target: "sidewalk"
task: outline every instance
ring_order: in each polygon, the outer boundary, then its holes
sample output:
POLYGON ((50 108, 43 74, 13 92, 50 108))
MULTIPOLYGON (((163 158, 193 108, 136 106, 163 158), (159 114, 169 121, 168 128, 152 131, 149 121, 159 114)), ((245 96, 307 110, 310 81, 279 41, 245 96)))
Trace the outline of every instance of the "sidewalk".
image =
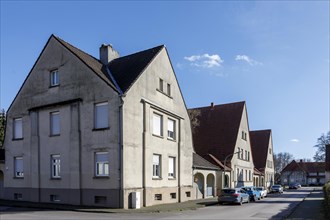
POLYGON ((294 210, 286 219, 321 219, 326 219, 324 215, 323 204, 324 199, 323 192, 322 190, 313 190, 294 210))

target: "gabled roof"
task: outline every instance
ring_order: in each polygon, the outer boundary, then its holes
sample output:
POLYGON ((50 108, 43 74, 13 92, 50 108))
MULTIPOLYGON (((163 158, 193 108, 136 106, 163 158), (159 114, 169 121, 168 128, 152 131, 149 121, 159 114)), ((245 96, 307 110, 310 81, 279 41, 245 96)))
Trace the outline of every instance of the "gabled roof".
POLYGON ((282 173, 285 172, 304 171, 302 172, 308 173, 325 172, 325 162, 296 162, 294 159, 292 162, 285 167, 282 171, 282 173))
POLYGON ((105 67, 99 60, 88 54, 75 47, 63 40, 56 36, 52 35, 52 36, 77 57, 87 66, 93 71, 103 80, 109 85, 116 91, 118 92, 114 84, 111 80, 105 68, 105 67))
POLYGON ((116 80, 122 91, 125 93, 137 79, 143 71, 160 51, 165 45, 161 45, 156 47, 129 55, 128 56, 120 57, 111 61, 108 65, 109 70, 116 80))
MULTIPOLYGON (((206 155, 211 154, 223 163, 226 156, 234 152, 238 134, 240 124, 243 113, 245 102, 237 102, 235 103, 226 104, 190 109, 189 108, 188 112, 193 111, 198 111, 199 113, 196 117, 200 124, 193 129, 193 140, 195 152, 201 156, 207 159, 206 155)), ((231 160, 228 158, 228 162, 231 160)))
POLYGON ((257 169, 261 170, 266 167, 268 151, 270 138, 271 136, 271 130, 260 130, 256 131, 251 131, 249 132, 250 136, 251 149, 252 151, 254 164, 257 169))
POLYGON ((254 168, 254 170, 253 174, 255 175, 264 176, 264 173, 260 172, 257 168, 254 168))
POLYGON ((215 170, 219 170, 221 169, 217 166, 211 163, 200 156, 198 154, 194 153, 193 154, 193 167, 196 168, 202 169, 215 170))

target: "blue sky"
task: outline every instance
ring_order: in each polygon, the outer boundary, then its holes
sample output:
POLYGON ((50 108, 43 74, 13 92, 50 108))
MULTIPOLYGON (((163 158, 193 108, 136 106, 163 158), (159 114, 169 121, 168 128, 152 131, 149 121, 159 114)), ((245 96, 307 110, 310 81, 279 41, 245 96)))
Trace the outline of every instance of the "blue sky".
POLYGON ((315 152, 314 146, 318 137, 329 130, 329 43, 330 39, 329 28, 329 1, 192 1, 170 2, 134 1, 5 1, 1 0, 1 94, 0 107, 7 109, 15 96, 51 34, 56 35, 97 58, 99 46, 103 43, 111 43, 122 56, 162 44, 166 45, 188 108, 210 105, 210 103, 220 104, 246 100, 250 130, 272 129, 275 152, 289 152, 296 158, 312 158, 315 152))

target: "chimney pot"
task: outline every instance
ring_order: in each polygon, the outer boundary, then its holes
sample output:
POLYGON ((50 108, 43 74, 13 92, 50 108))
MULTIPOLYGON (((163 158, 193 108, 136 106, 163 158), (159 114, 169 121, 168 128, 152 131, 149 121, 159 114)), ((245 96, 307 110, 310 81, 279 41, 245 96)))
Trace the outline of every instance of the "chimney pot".
POLYGON ((211 106, 213 109, 214 105, 214 102, 211 102, 211 106))
POLYGON ((100 48, 100 61, 105 65, 106 65, 114 59, 115 59, 119 57, 119 53, 115 50, 113 48, 111 44, 102 44, 100 48))

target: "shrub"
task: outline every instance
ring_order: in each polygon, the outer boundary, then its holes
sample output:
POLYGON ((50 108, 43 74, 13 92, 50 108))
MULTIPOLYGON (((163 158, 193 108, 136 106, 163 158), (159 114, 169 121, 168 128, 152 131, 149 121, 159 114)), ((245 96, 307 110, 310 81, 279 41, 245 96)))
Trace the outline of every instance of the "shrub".
POLYGON ((324 195, 325 209, 327 214, 329 214, 330 212, 330 181, 328 181, 323 187, 324 195))

